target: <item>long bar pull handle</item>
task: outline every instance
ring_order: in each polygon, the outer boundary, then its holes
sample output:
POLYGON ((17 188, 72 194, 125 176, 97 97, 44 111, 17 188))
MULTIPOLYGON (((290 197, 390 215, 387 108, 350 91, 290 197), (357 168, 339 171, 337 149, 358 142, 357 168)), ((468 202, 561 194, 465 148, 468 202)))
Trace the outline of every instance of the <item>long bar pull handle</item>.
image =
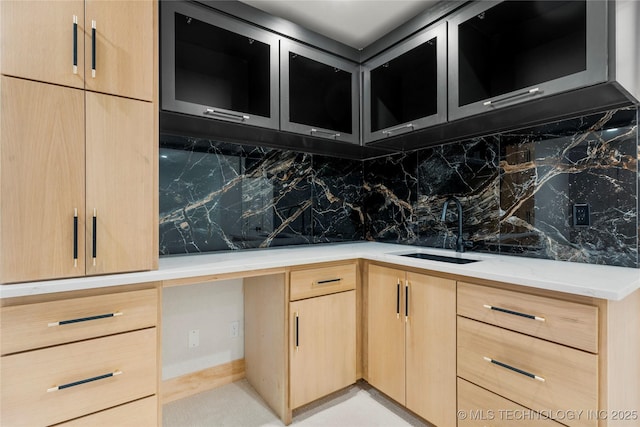
POLYGON ((492 100, 487 101, 482 104, 485 106, 491 106, 496 103, 498 103, 519 97, 529 95, 533 95, 539 93, 537 92, 541 92, 539 88, 534 88, 529 90, 528 90, 514 94, 492 100))
POLYGON ((341 278, 333 278, 335 279, 331 279, 321 280, 316 282, 317 285, 326 284, 330 283, 339 282, 343 279, 341 278))
POLYGON ((390 129, 389 129, 382 131, 382 134, 387 136, 391 136, 391 134, 400 130, 407 129, 413 130, 415 126, 411 123, 408 124, 403 125, 390 129))
POLYGON ((547 320, 543 317, 541 317, 525 313, 515 311, 507 309, 484 304, 483 307, 489 309, 503 313, 509 314, 526 318, 538 321, 544 322, 547 320))
POLYGON ((51 387, 46 390, 48 392, 52 392, 65 389, 95 381, 104 379, 120 375, 124 372, 117 370, 116 371, 101 375, 69 383, 58 386, 51 387))
POLYGON ((92 226, 93 231, 92 236, 92 250, 93 266, 97 265, 96 264, 97 252, 97 210, 95 207, 93 211, 92 226))
POLYGON ((496 360, 485 356, 482 358, 486 361, 496 365, 510 370, 528 377, 542 382, 546 382, 544 378, 523 370, 509 365, 496 360))
POLYGON ((95 20, 92 20, 92 78, 96 78, 96 71, 97 43, 97 25, 95 20))
POLYGON ((118 311, 116 312, 103 314, 91 316, 80 318, 71 319, 48 323, 48 327, 58 326, 78 323, 90 321, 107 318, 121 316, 125 313, 118 311))
POLYGON ((241 114, 236 114, 228 112, 216 110, 214 109, 206 109, 203 114, 209 115, 216 116, 227 119, 233 119, 238 120, 242 122, 246 121, 250 119, 250 116, 241 114))
POLYGON ((341 135, 340 133, 336 133, 320 130, 313 128, 311 128, 309 132, 311 135, 318 134, 322 135, 326 135, 330 138, 337 139, 341 135))
POLYGON ((407 279, 405 282, 405 322, 408 322, 409 312, 409 283, 407 279))
POLYGON ((78 209, 74 207, 73 229, 73 251, 74 267, 77 267, 78 261, 78 209))
POLYGON ((398 279, 397 284, 397 288, 396 307, 396 311, 397 319, 399 319, 400 315, 400 279, 398 279))
POLYGON ((73 14, 73 33, 72 37, 73 41, 73 74, 78 74, 77 64, 78 66, 78 33, 77 35, 78 29, 78 16, 73 14))
POLYGON ((295 315, 295 346, 296 352, 298 351, 299 347, 299 313, 296 312, 295 315))

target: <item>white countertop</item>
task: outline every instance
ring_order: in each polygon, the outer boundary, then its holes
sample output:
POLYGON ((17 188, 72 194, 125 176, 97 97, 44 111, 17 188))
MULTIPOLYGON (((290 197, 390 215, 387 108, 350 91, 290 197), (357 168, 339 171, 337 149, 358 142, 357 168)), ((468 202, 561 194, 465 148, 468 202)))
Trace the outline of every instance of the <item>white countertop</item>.
POLYGON ((485 279, 586 296, 612 300, 621 300, 640 287, 640 269, 586 264, 470 252, 463 254, 458 254, 450 250, 371 242, 361 242, 288 247, 166 257, 160 258, 158 270, 145 272, 12 284, 0 286, 0 298, 6 298, 164 280, 258 270, 358 258, 449 273, 462 276, 485 279), (399 255, 416 252, 481 260, 471 264, 456 264, 405 257, 399 255))

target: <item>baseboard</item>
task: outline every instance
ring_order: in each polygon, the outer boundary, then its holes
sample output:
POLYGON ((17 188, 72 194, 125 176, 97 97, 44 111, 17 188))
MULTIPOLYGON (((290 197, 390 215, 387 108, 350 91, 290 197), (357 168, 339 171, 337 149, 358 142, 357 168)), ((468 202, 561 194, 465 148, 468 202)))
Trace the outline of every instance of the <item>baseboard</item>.
POLYGON ((239 359, 231 362, 213 367, 167 380, 162 382, 162 404, 164 404, 225 385, 245 378, 245 366, 244 359, 239 359))

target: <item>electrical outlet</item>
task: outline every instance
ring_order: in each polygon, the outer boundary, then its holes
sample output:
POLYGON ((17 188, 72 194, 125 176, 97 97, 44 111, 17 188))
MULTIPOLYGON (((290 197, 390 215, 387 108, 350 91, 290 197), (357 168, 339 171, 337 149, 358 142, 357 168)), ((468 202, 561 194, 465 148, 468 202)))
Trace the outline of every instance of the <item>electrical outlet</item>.
POLYGON ((237 338, 239 334, 239 325, 238 321, 235 321, 230 323, 230 334, 231 338, 237 338))
POLYGON ((195 329, 197 330, 193 330, 189 331, 188 338, 188 348, 194 348, 199 346, 199 329, 195 329))
POLYGON ((590 208, 589 204, 583 203, 578 204, 573 204, 573 227, 586 227, 590 226, 590 208))

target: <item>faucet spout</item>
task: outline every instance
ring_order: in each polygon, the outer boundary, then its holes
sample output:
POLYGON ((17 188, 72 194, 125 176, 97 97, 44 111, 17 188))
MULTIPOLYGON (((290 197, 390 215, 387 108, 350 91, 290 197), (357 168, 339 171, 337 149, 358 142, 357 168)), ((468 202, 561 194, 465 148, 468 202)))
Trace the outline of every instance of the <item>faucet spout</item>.
POLYGON ((462 234, 463 234, 463 211, 462 206, 460 202, 457 198, 452 196, 448 198, 443 207, 441 220, 444 222, 446 219, 446 215, 448 207, 451 202, 455 203, 457 209, 458 221, 458 232, 456 242, 456 252, 465 252, 465 246, 462 234))

